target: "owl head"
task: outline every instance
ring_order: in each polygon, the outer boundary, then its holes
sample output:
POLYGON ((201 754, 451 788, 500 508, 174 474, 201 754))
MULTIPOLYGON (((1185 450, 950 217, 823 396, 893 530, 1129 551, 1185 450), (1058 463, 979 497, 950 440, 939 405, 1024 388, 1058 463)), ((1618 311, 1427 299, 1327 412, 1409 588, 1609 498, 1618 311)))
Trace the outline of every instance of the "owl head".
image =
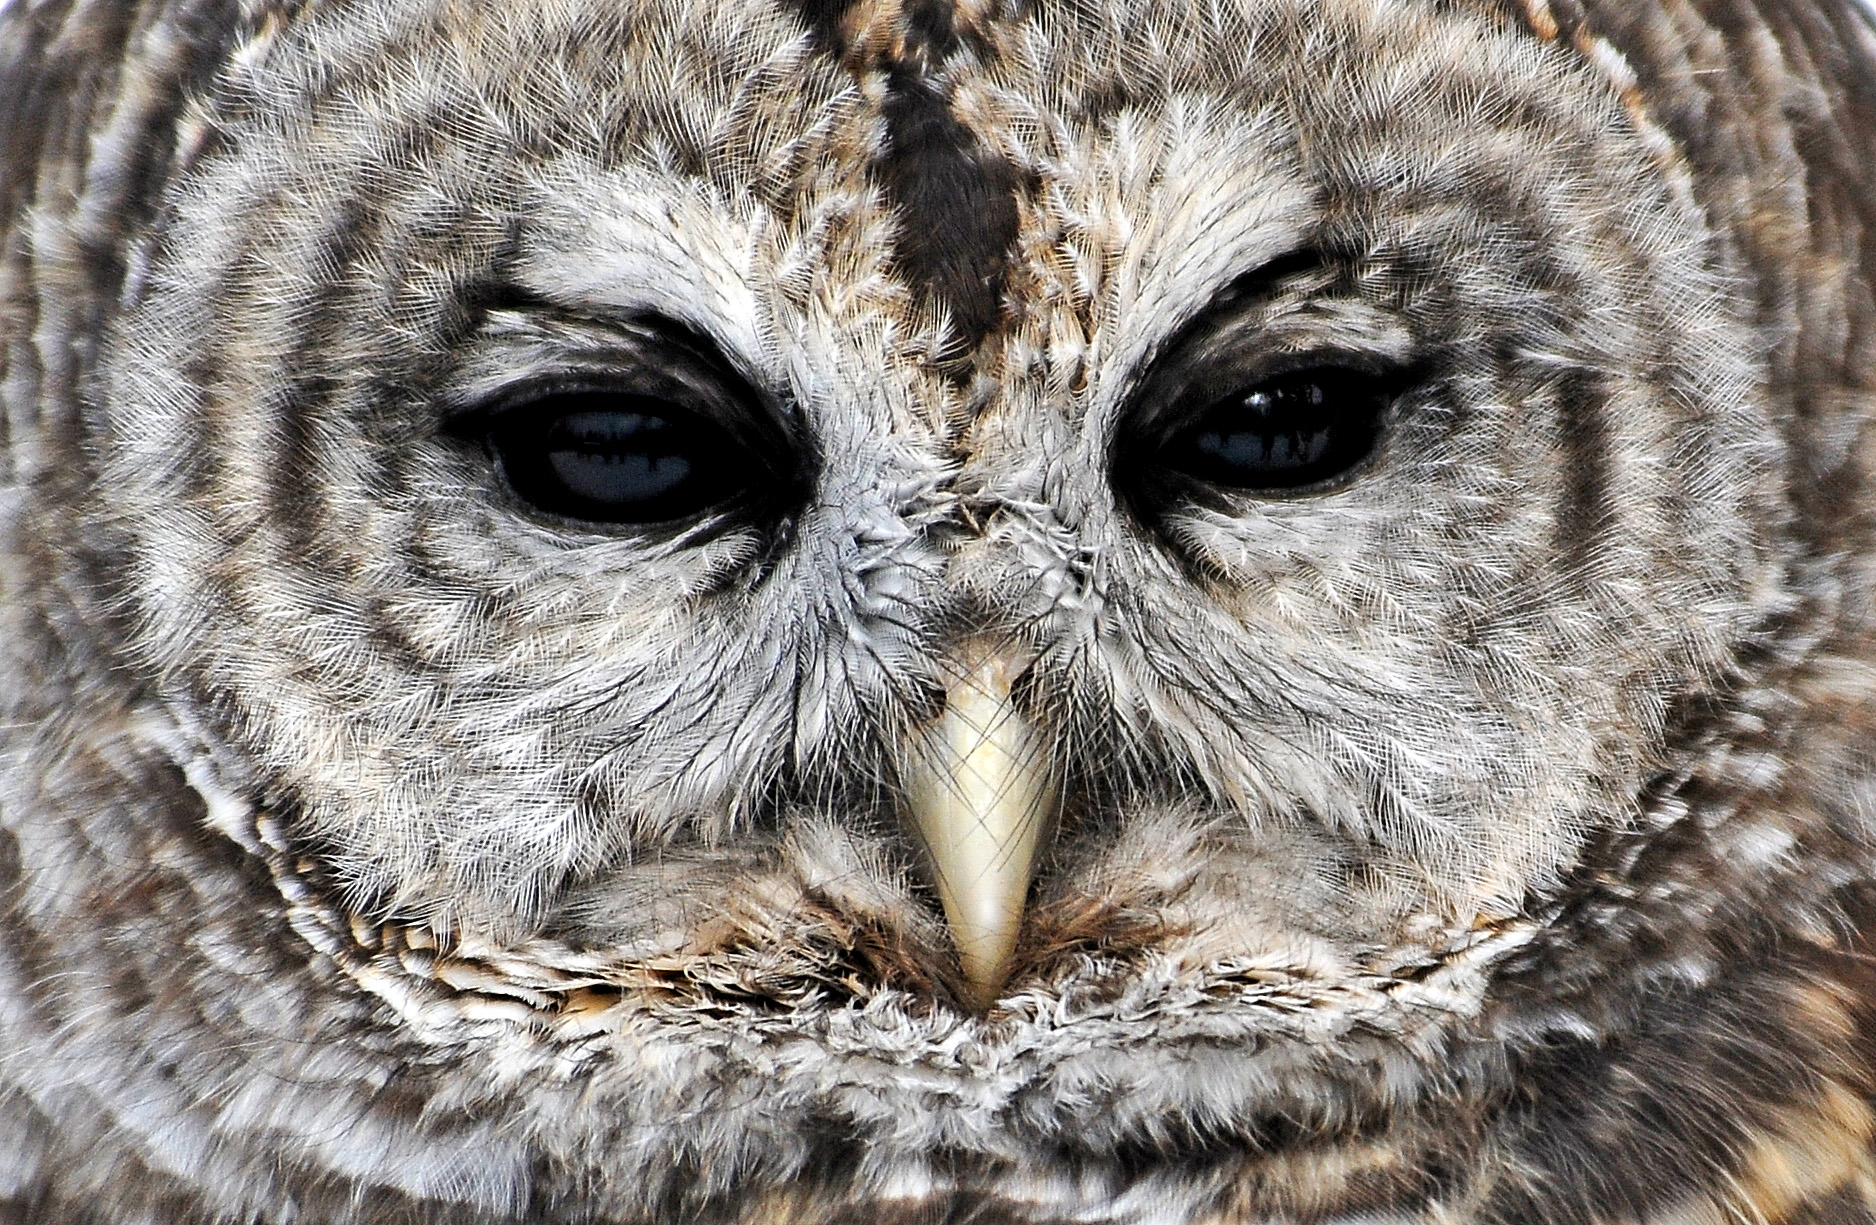
POLYGON ((147 732, 328 986, 369 1008, 368 1042, 447 1073, 409 1118, 420 1135, 458 1117, 501 1119, 502 1143, 404 1163, 471 1204, 507 1204, 544 1163, 609 1212, 714 1211, 812 1183, 902 1199, 967 1184, 1145 1219, 1217 1205, 1255 1157, 1272 1204, 1325 1205, 1375 1169, 1430 1169, 1509 1091, 1515 1036, 1601 1033, 1565 996, 1631 954, 1580 951, 1581 884, 1661 825, 1720 723, 1816 620, 1825 574, 1784 332, 1758 297, 1764 261, 1683 105, 1663 14, 1424 0, 1108 3, 319 0, 251 6, 212 38, 167 35, 195 57, 160 179, 122 228, 117 288, 82 380, 83 527, 115 668, 135 679, 147 732), (1298 1166, 1296 1137, 1333 1137, 1339 1165, 1298 1166))

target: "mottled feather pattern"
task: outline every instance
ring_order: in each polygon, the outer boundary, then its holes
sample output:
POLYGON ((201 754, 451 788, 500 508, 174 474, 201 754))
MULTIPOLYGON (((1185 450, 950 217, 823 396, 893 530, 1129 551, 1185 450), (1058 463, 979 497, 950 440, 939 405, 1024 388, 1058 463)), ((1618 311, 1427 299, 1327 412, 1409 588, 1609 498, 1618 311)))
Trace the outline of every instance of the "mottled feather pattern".
POLYGON ((1846 0, 1235 0, 1225 3, 676 0, 13 0, 0 27, 0 1221, 882 1224, 1876 1222, 1876 559, 1876 24, 1846 0), (534 513, 466 421, 528 386, 615 376, 674 335, 712 358, 804 460, 789 512, 621 531, 534 513), (975 1008, 905 806, 902 753, 944 704, 965 644, 992 640, 1024 662, 1011 700, 1042 734, 1059 797, 1004 985, 975 1008), (1275 377, 1322 353, 1399 379, 1375 454, 1323 489, 1154 499, 1128 468, 1202 366, 1275 377))

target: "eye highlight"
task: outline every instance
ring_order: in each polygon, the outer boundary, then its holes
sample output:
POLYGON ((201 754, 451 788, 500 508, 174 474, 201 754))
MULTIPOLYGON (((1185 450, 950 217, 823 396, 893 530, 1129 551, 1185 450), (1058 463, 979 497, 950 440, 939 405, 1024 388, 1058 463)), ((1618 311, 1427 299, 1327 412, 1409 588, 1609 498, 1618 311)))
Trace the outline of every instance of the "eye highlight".
POLYGON ((1160 446, 1150 462, 1160 470, 1223 488, 1251 491, 1290 491, 1324 483, 1360 465, 1377 447, 1391 397, 1392 381, 1366 372, 1346 368, 1322 367, 1287 373, 1238 388, 1205 404, 1160 446))
POLYGON ((739 500, 761 483, 763 465, 726 430, 672 402, 641 395, 595 390, 551 393, 505 409, 489 422, 488 443, 514 493, 535 508, 560 517, 610 524, 650 524, 687 518, 739 500))

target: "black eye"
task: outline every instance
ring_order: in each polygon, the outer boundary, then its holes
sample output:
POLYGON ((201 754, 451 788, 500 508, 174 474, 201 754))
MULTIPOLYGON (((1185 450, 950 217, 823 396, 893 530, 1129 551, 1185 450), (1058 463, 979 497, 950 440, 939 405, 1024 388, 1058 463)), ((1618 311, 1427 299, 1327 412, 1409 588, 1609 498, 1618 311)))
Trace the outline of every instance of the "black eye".
POLYGON ((1250 491, 1288 491, 1327 482, 1361 464, 1378 445, 1391 395, 1393 381, 1357 370, 1327 367, 1288 373, 1251 384, 1205 404, 1157 450, 1153 466, 1212 485, 1250 491))
POLYGON ((767 482, 764 462, 727 430, 680 404, 648 396, 599 390, 553 392, 505 408, 489 421, 488 443, 515 495, 539 510, 561 517, 610 524, 651 524, 687 518, 743 500, 767 482))

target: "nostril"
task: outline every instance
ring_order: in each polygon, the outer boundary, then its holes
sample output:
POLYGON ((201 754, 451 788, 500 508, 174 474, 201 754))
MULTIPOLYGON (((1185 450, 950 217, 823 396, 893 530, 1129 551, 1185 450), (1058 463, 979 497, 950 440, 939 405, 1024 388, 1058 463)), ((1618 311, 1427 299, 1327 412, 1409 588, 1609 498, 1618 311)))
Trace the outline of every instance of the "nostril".
POLYGON ((1032 661, 1010 680, 1009 700, 1016 710, 1033 721, 1039 719, 1046 689, 1046 681, 1039 661, 1032 661))
POLYGON ((915 681, 907 684, 901 695, 906 711, 907 721, 914 726, 928 724, 936 720, 943 714, 946 704, 946 691, 940 685, 923 681, 915 681))

